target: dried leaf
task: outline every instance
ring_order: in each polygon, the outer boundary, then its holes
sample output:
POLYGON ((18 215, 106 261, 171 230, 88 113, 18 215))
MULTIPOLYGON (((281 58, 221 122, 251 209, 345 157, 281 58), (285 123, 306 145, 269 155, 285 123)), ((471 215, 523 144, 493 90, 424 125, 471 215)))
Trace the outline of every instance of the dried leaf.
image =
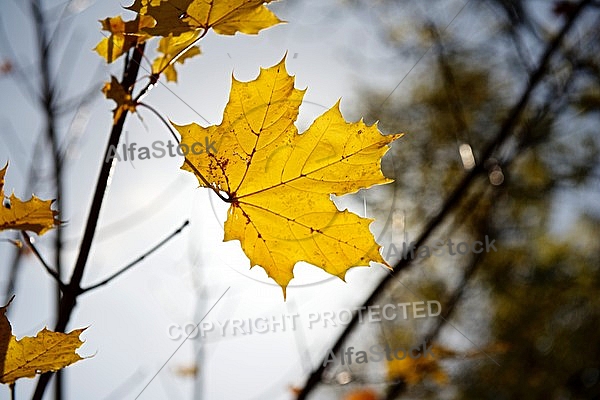
POLYGON ((377 393, 373 390, 369 388, 361 388, 352 391, 348 393, 344 396, 343 400, 377 400, 378 398, 377 393))
POLYGON ((117 107, 113 111, 114 115, 113 122, 114 124, 120 118, 123 112, 127 111, 131 112, 135 112, 136 108, 136 104, 133 100, 131 94, 127 92, 123 86, 119 82, 115 76, 111 76, 111 82, 106 82, 103 87, 102 91, 105 95, 107 99, 112 99, 117 103, 117 107))
POLYGON ((137 44, 145 41, 152 36, 142 31, 142 29, 152 27, 155 23, 154 19, 148 16, 140 15, 135 20, 129 21, 123 21, 121 16, 113 17, 109 17, 100 21, 104 30, 111 34, 100 41, 94 50, 108 62, 106 63, 111 63, 137 44))

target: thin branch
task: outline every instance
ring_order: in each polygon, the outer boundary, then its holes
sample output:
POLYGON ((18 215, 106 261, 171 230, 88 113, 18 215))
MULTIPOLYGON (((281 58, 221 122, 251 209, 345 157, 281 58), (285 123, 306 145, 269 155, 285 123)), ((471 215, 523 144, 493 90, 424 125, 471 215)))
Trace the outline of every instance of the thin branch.
MULTIPOLYGON (((20 262, 22 259, 23 252, 19 251, 14 251, 10 269, 8 282, 5 291, 5 298, 9 298, 13 293, 18 277, 20 262)), ((35 140, 35 145, 29 168, 26 192, 34 192, 35 184, 37 180, 36 166, 37 166, 36 162, 43 147, 43 140, 35 140)))
POLYGON ((204 30, 200 36, 177 54, 156 73, 151 73, 150 79, 146 86, 142 89, 134 99, 135 103, 139 103, 159 81, 160 75, 163 72, 170 66, 176 62, 183 54, 191 48, 199 41, 208 33, 208 29, 204 29, 204 30))
MULTIPOLYGON (((441 329, 445 324, 449 324, 457 331, 460 332, 454 325, 450 324, 449 319, 455 309, 456 304, 462 295, 466 286, 475 273, 476 269, 480 264, 484 254, 480 253, 470 259, 468 266, 464 270, 461 281, 454 290, 448 300, 442 306, 442 314, 437 318, 437 322, 424 337, 423 341, 429 344, 433 341, 441 329)), ((484 193, 488 190, 483 190, 483 193, 474 193, 469 200, 454 217, 447 232, 453 232, 461 226, 465 225, 467 220, 473 215, 473 211, 477 208, 479 203, 486 197, 484 193)), ((408 388, 405 379, 398 379, 391 381, 380 382, 388 384, 385 395, 385 400, 391 400, 395 399, 408 388)), ((478 348, 477 352, 485 352, 478 348)), ((481 231, 478 236, 481 236, 481 231)), ((498 189, 494 187, 491 189, 498 189)), ((483 234, 488 233, 484 231, 483 234)))
MULTIPOLYGON (((227 203, 231 203, 231 199, 223 196, 218 189, 211 185, 208 181, 202 174, 185 156, 184 158, 185 163, 189 166, 208 188, 212 189, 215 194, 222 200, 227 203)), ((169 130, 172 135, 179 144, 180 141, 172 127, 160 113, 152 107, 145 103, 141 102, 137 104, 146 108, 153 112, 169 130)))
MULTIPOLYGON (((98 178, 80 249, 70 281, 61 299, 58 317, 54 331, 59 332, 64 332, 76 305, 77 298, 81 293, 80 285, 91 249, 105 194, 108 187, 109 178, 114 162, 107 162, 110 150, 118 145, 128 113, 126 110, 113 125, 109 139, 106 147, 102 165, 98 178)), ((125 72, 121 84, 130 93, 136 81, 145 48, 145 42, 133 48, 133 56, 128 68, 125 72)), ((41 400, 53 373, 45 373, 40 376, 32 400, 41 400)))
MULTIPOLYGON (((481 264, 481 260, 484 258, 483 253, 479 253, 470 260, 462 275, 461 280, 448 299, 441 308, 443 310, 437 321, 434 325, 424 337, 424 342, 428 344, 433 342, 441 330, 449 321, 456 308, 456 306, 464 293, 466 287, 473 277, 478 268, 481 264)), ((391 400, 395 399, 408 388, 404 379, 389 382, 385 396, 385 400, 391 400)), ((471 204, 464 208, 464 215, 474 210, 476 205, 484 196, 475 196, 471 204)), ((456 219, 461 221, 461 218, 456 219)))
POLYGON ((97 283, 85 288, 81 288, 81 293, 84 293, 90 291, 107 284, 114 279, 134 266, 145 259, 147 257, 160 248, 180 233, 183 229, 189 225, 189 220, 186 220, 181 226, 167 237, 160 242, 138 258, 105 279, 97 283))
MULTIPOLYGON (((143 218, 151 212, 156 212, 165 208, 171 202, 175 200, 173 193, 177 188, 181 189, 180 178, 173 181, 169 186, 165 187, 159 195, 153 198, 137 207, 135 211, 109 224, 103 226, 99 228, 95 239, 95 243, 99 243, 111 237, 115 234, 123 234, 127 231, 133 229, 143 222, 143 218)), ((68 249, 75 248, 78 244, 78 238, 74 237, 65 239, 64 243, 64 247, 68 249)))
POLYGON ((180 141, 179 137, 177 137, 177 134, 173 129, 171 125, 156 109, 151 106, 147 104, 142 102, 138 102, 137 105, 142 106, 146 108, 152 112, 165 126, 169 131, 175 140, 179 145, 180 141))
MULTIPOLYGON (((59 211, 63 213, 63 195, 64 191, 63 170, 60 147, 58 138, 56 113, 55 108, 56 89, 51 74, 51 46, 47 31, 47 21, 41 6, 41 0, 31 0, 31 10, 35 25, 39 57, 39 71, 42 89, 39 104, 45 114, 45 130, 47 139, 50 144, 53 163, 53 170, 56 187, 56 206, 59 211)), ((55 295, 55 305, 57 314, 59 314, 61 297, 64 290, 64 284, 61 285, 63 228, 59 224, 54 237, 54 262, 56 270, 56 276, 59 283, 55 295)), ((62 372, 58 370, 55 388, 55 400, 63 400, 63 388, 61 376, 62 372)))
POLYGON ((57 283, 62 293, 66 289, 66 285, 61 279, 57 272, 52 268, 51 268, 40 253, 32 242, 30 236, 25 231, 21 231, 23 237, 25 242, 31 249, 47 272, 52 276, 57 283))
POLYGON ((15 240, 6 238, 0 238, 0 242, 7 242, 12 244, 18 248, 22 247, 22 245, 19 240, 15 240))
MULTIPOLYGON (((517 102, 505 120, 494 139, 485 149, 481 158, 482 162, 489 159, 497 148, 504 144, 510 136, 526 106, 534 90, 542 80, 550 60, 559 48, 563 39, 585 7, 589 4, 592 0, 582 0, 575 8, 556 37, 549 43, 540 59, 536 71, 531 75, 527 86, 517 102)), ((484 162, 480 163, 466 174, 448 197, 440 211, 428 223, 414 244, 416 248, 422 246, 432 233, 446 218, 458 204, 463 195, 471 186, 477 177, 485 170, 483 166, 484 162)), ((332 353, 338 356, 344 342, 357 325, 359 318, 363 311, 378 300, 379 296, 383 294, 389 283, 396 279, 399 273, 411 265, 412 258, 401 259, 394 267, 394 271, 385 277, 363 303, 363 307, 355 314, 331 348, 332 353)), ((322 375, 326 368, 326 356, 309 377, 305 385, 296 400, 306 400, 308 395, 319 384, 322 375)))

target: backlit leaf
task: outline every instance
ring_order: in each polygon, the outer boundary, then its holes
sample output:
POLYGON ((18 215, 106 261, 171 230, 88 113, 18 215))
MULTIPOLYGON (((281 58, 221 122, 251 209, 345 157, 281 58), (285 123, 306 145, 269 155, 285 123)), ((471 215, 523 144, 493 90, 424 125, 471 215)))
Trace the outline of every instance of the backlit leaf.
MULTIPOLYGON (((0 231, 10 229, 31 231, 41 235, 60 224, 60 222, 57 217, 58 213, 50 208, 54 200, 42 200, 34 195, 27 201, 22 201, 12 193, 7 203, 0 205, 0 231)), ((0 198, 3 203, 5 200, 4 188, 5 176, 8 167, 8 163, 0 172, 0 198)))
POLYGON ((152 17, 141 15, 134 20, 130 21, 123 21, 121 16, 114 17, 101 20, 102 28, 105 31, 110 32, 110 35, 101 40, 95 48, 96 52, 105 59, 110 64, 137 44, 145 41, 152 36, 142 31, 143 28, 148 28, 153 26, 155 22, 152 17))
POLYGON ((135 112, 136 108, 136 104, 133 100, 132 97, 118 81, 116 77, 112 76, 111 78, 111 82, 107 82, 102 89, 102 91, 105 95, 107 99, 112 99, 117 103, 117 107, 113 110, 114 116, 114 124, 120 118, 123 112, 127 111, 131 112, 135 112))
POLYGON ((82 359, 75 351, 83 343, 78 337, 85 329, 76 329, 69 333, 52 332, 45 328, 34 337, 25 337, 19 340, 13 335, 11 325, 5 315, 8 304, 0 309, 0 383, 11 384, 20 378, 31 378, 38 374, 59 370, 82 359))
POLYGON ((362 388, 351 391, 344 396, 343 400, 378 400, 377 393, 373 389, 367 388, 362 388))
MULTIPOLYGON (((298 261, 305 261, 343 279, 348 269, 354 266, 368 266, 371 261, 387 265, 369 229, 372 219, 362 218, 346 210, 339 211, 331 199, 331 194, 340 195, 356 192, 360 189, 391 182, 382 175, 380 163, 390 144, 402 134, 382 136, 375 125, 367 126, 361 121, 350 124, 344 120, 337 104, 318 118, 306 132, 299 134, 294 124, 305 91, 294 89, 294 78, 288 75, 283 61, 269 69, 263 69, 256 80, 248 82, 233 81, 229 100, 221 125, 204 128, 194 123, 175 127, 182 136, 182 145, 191 148, 198 143, 217 143, 215 152, 188 152, 182 169, 201 175, 215 188, 227 194, 231 204, 225 224, 225 241, 239 240, 251 266, 260 265, 284 290, 293 276, 293 268, 298 261)), ((207 185, 199 178, 201 186, 207 185)))

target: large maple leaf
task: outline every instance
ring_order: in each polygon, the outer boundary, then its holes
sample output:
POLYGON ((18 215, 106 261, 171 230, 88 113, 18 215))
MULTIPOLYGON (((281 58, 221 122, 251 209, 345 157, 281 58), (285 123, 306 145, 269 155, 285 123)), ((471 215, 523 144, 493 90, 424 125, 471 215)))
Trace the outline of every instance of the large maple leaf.
POLYGON ((206 31, 211 28, 217 33, 225 35, 232 35, 239 31, 248 34, 256 34, 261 30, 282 22, 263 4, 273 2, 273 0, 164 0, 135 0, 134 4, 127 8, 143 15, 149 15, 156 20, 156 26, 149 28, 145 28, 145 31, 154 36, 167 36, 172 35, 177 36, 185 32, 201 29, 206 31))
MULTIPOLYGON (((22 201, 12 193, 7 204, 0 204, 0 231, 11 229, 32 231, 41 236, 50 229, 61 224, 57 217, 58 213, 50 208, 54 200, 43 200, 33 195, 31 199, 27 201, 22 201)), ((0 201, 4 202, 4 188, 5 176, 9 163, 0 171, 0 201)))
POLYGON ((75 351, 83 343, 78 337, 85 329, 76 329, 69 333, 52 332, 45 328, 34 337, 25 337, 18 341, 12 333, 12 329, 9 321, 5 314, 8 306, 0 307, 0 383, 13 384, 17 379, 25 377, 31 378, 37 374, 59 370, 82 359, 75 351))
POLYGON ((233 78, 230 96, 221 125, 204 128, 194 123, 184 126, 174 125, 182 137, 182 148, 199 149, 198 144, 216 142, 215 151, 188 152, 182 169, 195 173, 201 184, 226 193, 231 204, 225 224, 225 241, 239 240, 243 250, 250 260, 251 267, 259 265, 285 290, 293 275, 293 268, 298 261, 305 261, 343 279, 348 269, 354 266, 368 266, 371 260, 387 266, 369 229, 372 219, 362 218, 346 210, 340 212, 331 199, 331 194, 342 195, 375 185, 392 182, 381 173, 380 163, 391 142, 402 134, 382 136, 375 125, 367 126, 363 122, 347 123, 342 117, 338 103, 318 118, 306 132, 299 134, 294 124, 305 91, 294 88, 294 78, 286 73, 284 58, 279 64, 261 71, 257 80, 242 83, 233 78))

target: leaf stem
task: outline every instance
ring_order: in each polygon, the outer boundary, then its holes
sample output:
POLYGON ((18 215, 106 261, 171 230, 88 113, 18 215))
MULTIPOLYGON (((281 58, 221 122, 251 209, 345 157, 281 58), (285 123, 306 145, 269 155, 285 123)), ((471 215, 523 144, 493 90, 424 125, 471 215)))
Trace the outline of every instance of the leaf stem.
POLYGON ((162 73, 171 65, 177 61, 177 59, 192 47, 207 34, 208 30, 206 28, 198 38, 177 54, 156 73, 151 73, 149 82, 146 85, 138 94, 133 100, 138 103, 149 93, 158 82, 161 73, 162 73))
POLYGON ((159 75, 165 71, 169 66, 173 64, 184 54, 190 49, 207 34, 208 30, 209 29, 204 29, 204 30, 200 36, 174 56, 169 62, 165 64, 157 74, 158 75, 159 75))
POLYGON ((176 133, 173 129, 171 125, 156 109, 151 106, 147 104, 142 102, 139 102, 135 105, 144 107, 151 111, 156 116, 160 119, 160 120, 167 128, 175 140, 179 145, 180 141, 180 140, 176 133))
MULTIPOLYGON (((60 301, 58 316, 54 331, 59 332, 64 332, 76 305, 77 298, 81 293, 80 285, 91 249, 105 194, 107 190, 110 176, 114 162, 108 162, 111 148, 118 145, 128 112, 124 111, 119 118, 113 125, 106 148, 100 172, 95 189, 78 256, 69 282, 60 301)), ((145 43, 141 43, 134 48, 132 57, 124 74, 121 84, 130 93, 136 81, 145 48, 145 43)), ((43 373, 39 379, 32 400, 41 400, 53 373, 43 373)))
MULTIPOLYGON (((220 199, 227 203, 231 203, 233 201, 231 199, 222 195, 218 189, 214 187, 190 161, 184 155, 184 161, 190 168, 194 170, 195 174, 199 177, 206 187, 210 188, 220 199)), ((145 107, 157 116, 170 132, 179 145, 180 140, 177 136, 171 125, 159 112, 151 106, 140 101, 137 105, 145 107)))
POLYGON ((10 384, 9 385, 11 400, 16 400, 16 389, 15 391, 16 382, 14 382, 10 384))

